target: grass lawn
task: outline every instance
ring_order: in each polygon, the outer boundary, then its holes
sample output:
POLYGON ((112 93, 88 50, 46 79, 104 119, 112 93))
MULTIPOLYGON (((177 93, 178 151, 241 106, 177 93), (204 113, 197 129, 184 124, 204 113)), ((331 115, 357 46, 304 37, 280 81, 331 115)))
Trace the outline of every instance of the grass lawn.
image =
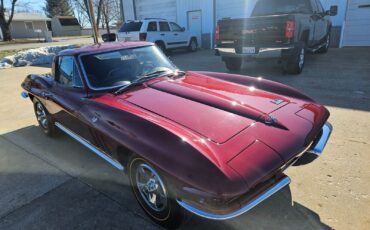
POLYGON ((8 56, 16 54, 18 52, 25 51, 23 50, 28 50, 28 48, 24 48, 22 49, 16 49, 10 50, 0 51, 0 60, 5 57, 8 56))

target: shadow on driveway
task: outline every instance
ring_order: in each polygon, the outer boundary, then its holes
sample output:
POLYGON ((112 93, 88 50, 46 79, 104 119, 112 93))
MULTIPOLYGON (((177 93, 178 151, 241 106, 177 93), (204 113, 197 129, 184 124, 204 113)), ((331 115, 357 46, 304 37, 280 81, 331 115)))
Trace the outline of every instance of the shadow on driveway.
MULTIPOLYGON (((0 207, 0 229, 142 229, 149 229, 158 228, 145 215, 137 203, 131 191, 127 176, 116 170, 79 144, 65 135, 52 139, 44 136, 38 126, 30 126, 4 134, 0 138, 2 146, 0 150, 0 207)), ((290 188, 286 187, 249 212, 237 218, 226 221, 211 221, 189 215, 181 229, 324 229, 331 228, 322 222, 316 213, 293 200, 290 188)))

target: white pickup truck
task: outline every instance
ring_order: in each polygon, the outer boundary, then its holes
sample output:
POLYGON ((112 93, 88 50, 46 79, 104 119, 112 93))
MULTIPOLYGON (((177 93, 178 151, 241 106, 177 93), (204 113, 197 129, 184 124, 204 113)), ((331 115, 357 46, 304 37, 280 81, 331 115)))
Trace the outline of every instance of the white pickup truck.
POLYGON ((186 30, 174 22, 171 22, 164 19, 152 18, 147 18, 143 20, 131 21, 126 22, 120 29, 117 34, 117 41, 147 41, 155 43, 159 47, 164 51, 169 49, 186 48, 193 53, 197 50, 198 46, 197 36, 186 30))

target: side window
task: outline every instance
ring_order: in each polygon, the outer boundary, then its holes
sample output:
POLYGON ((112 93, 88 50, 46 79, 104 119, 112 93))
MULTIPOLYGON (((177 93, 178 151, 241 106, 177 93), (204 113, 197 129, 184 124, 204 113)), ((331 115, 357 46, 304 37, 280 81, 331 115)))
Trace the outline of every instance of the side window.
POLYGON ((170 31, 170 28, 168 22, 162 22, 164 21, 160 22, 159 23, 160 31, 163 32, 170 31))
POLYGON ((82 87, 82 83, 81 78, 75 64, 74 59, 73 57, 69 56, 61 56, 59 60, 59 72, 57 77, 57 81, 62 84, 64 85, 71 86, 75 86, 82 87))
POLYGON ((152 21, 150 22, 149 22, 147 30, 149 32, 156 32, 158 30, 157 27, 157 22, 153 21, 152 21))
POLYGON ((182 28, 177 24, 173 22, 170 22, 170 23, 172 30, 172 31, 177 32, 182 32, 182 28))

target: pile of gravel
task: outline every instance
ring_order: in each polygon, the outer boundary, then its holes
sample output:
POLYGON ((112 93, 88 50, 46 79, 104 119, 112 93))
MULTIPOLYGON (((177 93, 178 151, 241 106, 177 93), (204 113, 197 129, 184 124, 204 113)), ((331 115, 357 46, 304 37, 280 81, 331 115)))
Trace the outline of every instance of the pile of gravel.
POLYGON ((18 66, 37 65, 48 64, 52 63, 53 57, 61 51, 61 50, 74 48, 77 46, 73 45, 66 45, 62 46, 43 47, 35 49, 31 49, 24 51, 18 52, 17 54, 10 56, 8 56, 0 60, 0 68, 20 67, 18 66))

